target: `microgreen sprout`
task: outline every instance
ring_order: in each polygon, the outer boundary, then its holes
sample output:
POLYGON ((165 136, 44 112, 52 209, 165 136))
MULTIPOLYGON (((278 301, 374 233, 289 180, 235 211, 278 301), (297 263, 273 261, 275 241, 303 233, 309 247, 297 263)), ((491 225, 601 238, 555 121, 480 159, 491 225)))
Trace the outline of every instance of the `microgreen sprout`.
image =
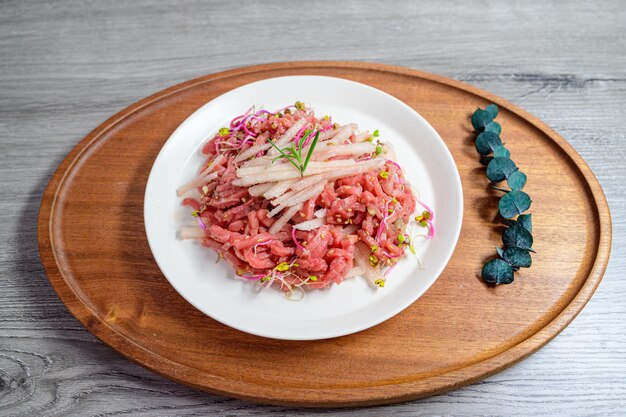
POLYGON ((428 211, 423 211, 422 214, 415 217, 415 221, 419 223, 421 226, 426 227, 428 226, 428 220, 430 220, 431 216, 430 212, 428 211))
POLYGON ((279 264, 278 264, 275 269, 278 271, 283 272, 289 270, 290 266, 287 262, 283 262, 279 264))
POLYGON ((296 274, 290 270, 293 267, 298 267, 295 257, 291 262, 281 262, 267 275, 244 276, 244 278, 250 279, 255 278, 266 288, 270 287, 275 282, 279 284, 281 290, 285 291, 284 296, 291 301, 300 301, 304 295, 304 291, 302 287, 308 285, 312 282, 317 282, 319 278, 314 275, 310 275, 305 278, 296 274), (292 297, 297 291, 301 296, 297 299, 293 299, 292 297))
POLYGON ((368 142, 373 142, 374 138, 380 137, 379 136, 379 132, 377 128, 366 140, 368 142))
POLYGON ((413 241, 411 240, 409 240, 409 249, 413 255, 416 255, 416 250, 413 244, 413 241))

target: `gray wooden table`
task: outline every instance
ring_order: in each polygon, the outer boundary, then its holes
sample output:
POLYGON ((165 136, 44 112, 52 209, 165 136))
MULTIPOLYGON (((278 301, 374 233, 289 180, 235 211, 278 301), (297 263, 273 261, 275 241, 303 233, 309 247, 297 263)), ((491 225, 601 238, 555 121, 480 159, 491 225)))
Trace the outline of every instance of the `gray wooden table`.
MULTIPOLYGON (((0 1, 0 416, 163 415, 299 415, 318 414, 359 416, 406 415, 622 415, 626 412, 626 190, 626 14, 623 2, 478 1, 392 2, 321 1, 297 2, 277 1, 182 1, 173 6, 153 0, 108 2, 84 1, 0 1), (36 238, 36 221, 41 194, 56 166, 77 142, 104 119, 137 100, 170 85, 208 73, 256 63, 308 59, 361 60, 402 65, 459 79, 496 93, 540 117, 572 143, 590 165, 604 187, 613 215, 613 254, 603 282, 584 311, 560 336, 527 360, 480 383, 429 399, 380 408, 312 411, 262 406, 196 391, 166 380, 128 361, 98 341, 71 316, 50 287, 39 262, 36 238)), ((576 218, 563 221, 575 227, 576 218)))

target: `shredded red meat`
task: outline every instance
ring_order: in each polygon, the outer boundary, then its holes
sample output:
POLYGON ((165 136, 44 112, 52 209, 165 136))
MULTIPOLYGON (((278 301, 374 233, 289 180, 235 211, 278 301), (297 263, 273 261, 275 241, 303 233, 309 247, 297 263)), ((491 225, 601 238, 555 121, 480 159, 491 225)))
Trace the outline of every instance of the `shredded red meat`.
MULTIPOLYGON (((390 161, 378 169, 329 181, 320 195, 305 202, 299 212, 275 234, 269 233, 270 226, 281 216, 267 217, 273 206, 264 196, 252 197, 247 188, 233 185, 240 163, 235 162, 236 156, 253 146, 278 138, 300 119, 305 118, 308 129, 333 130, 331 118, 317 119, 310 109, 290 109, 278 113, 259 112, 242 116, 240 120, 234 119, 229 134, 217 133, 202 149, 207 158, 200 171, 206 169, 218 155, 224 156, 212 170, 217 173, 217 178, 197 188, 200 196, 195 198, 183 198, 182 204, 190 206, 199 217, 204 231, 203 245, 217 251, 235 268, 237 275, 267 282, 277 269, 281 277, 280 285, 306 282, 306 288, 324 288, 334 283, 339 284, 354 266, 355 244, 362 240, 371 250, 370 262, 374 266, 391 266, 404 254, 405 246, 406 227, 416 207, 416 200, 399 167, 390 161), (326 208, 325 224, 316 229, 308 231, 295 230, 296 243, 292 237, 292 225, 315 218, 314 212, 326 208), (237 125, 243 120, 245 128, 237 125)), ((345 142, 355 141, 354 133, 345 142)))

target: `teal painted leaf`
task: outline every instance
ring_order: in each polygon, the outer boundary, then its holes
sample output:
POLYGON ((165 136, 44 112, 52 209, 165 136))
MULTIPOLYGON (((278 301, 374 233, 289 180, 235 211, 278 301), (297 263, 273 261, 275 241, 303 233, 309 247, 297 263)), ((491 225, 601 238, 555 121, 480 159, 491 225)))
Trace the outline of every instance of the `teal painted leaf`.
POLYGON ((493 158, 494 157, 490 156, 481 155, 480 159, 480 163, 485 166, 486 166, 490 163, 493 158))
POLYGON ((530 214, 523 214, 518 217, 517 221, 527 230, 531 233, 532 233, 532 215, 530 214))
POLYGON ((532 215, 530 214, 523 214, 518 216, 517 220, 509 219, 503 219, 502 222, 505 225, 509 227, 516 225, 520 225, 530 232, 532 235, 532 215))
POLYGON ((513 190, 522 190, 526 184, 527 178, 526 174, 520 171, 518 171, 511 173, 511 174, 507 179, 507 183, 509 187, 513 190))
POLYGON ((496 133, 490 132, 483 132, 478 135, 476 139, 475 145, 478 152, 482 155, 488 155, 497 147, 502 145, 501 139, 496 133))
POLYGON ((484 132, 491 132, 495 133, 499 135, 501 134, 502 129, 500 124, 494 121, 485 126, 484 132))
POLYGON ((488 262, 483 266, 482 273, 482 278, 485 282, 496 285, 501 284, 508 284, 514 281, 513 268, 507 263, 501 259, 495 259, 488 262))
POLYGON ((506 218, 501 222, 505 225, 509 227, 513 226, 513 225, 517 224, 517 220, 507 219, 506 218))
POLYGON ((512 173, 518 170, 515 164, 511 159, 503 157, 495 157, 487 166, 486 174, 489 180, 493 182, 499 182, 505 179, 512 173))
POLYGON ((520 224, 516 222, 515 224, 509 227, 504 231, 502 239, 505 246, 508 247, 516 247, 522 249, 530 250, 532 248, 533 240, 531 233, 527 230, 520 224))
POLYGON ((490 104, 484 109, 487 111, 491 114, 492 118, 495 119, 497 117, 499 110, 496 104, 490 104))
POLYGON ((497 146, 493 151, 494 155, 494 157, 503 157, 508 158, 510 157, 510 153, 503 145, 499 145, 501 146, 497 146))
POLYGON ((513 190, 502 196, 498 204, 500 215, 505 218, 509 219, 529 209, 531 205, 531 200, 529 196, 522 191, 513 190))
POLYGON ((471 122, 473 126, 476 131, 480 132, 484 131, 486 125, 487 125, 493 121, 493 116, 489 111, 483 110, 479 108, 473 114, 471 118, 471 122))
POLYGON ((522 267, 529 268, 532 264, 532 259, 530 253, 526 250, 515 247, 507 247, 503 252, 501 256, 503 260, 509 264, 513 267, 522 267))
POLYGON ((503 255, 504 249, 500 248, 501 247, 496 247, 496 250, 499 256, 502 257, 503 255))

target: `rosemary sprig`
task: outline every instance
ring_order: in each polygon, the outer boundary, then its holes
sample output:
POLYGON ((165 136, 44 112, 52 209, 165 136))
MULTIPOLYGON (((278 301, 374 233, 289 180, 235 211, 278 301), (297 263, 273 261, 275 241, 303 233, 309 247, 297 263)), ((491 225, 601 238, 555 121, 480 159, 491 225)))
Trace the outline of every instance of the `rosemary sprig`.
POLYGON ((318 140, 320 132, 319 133, 319 129, 312 142, 303 167, 302 174, 306 169, 308 165, 308 164, 318 140))
POLYGON ((281 149, 271 141, 268 142, 281 154, 272 160, 272 164, 277 160, 284 158, 288 160, 300 173, 303 176, 318 140, 320 132, 317 132, 310 146, 307 154, 303 162, 302 151, 306 140, 312 132, 310 130, 304 134, 300 140, 288 147, 281 149))

